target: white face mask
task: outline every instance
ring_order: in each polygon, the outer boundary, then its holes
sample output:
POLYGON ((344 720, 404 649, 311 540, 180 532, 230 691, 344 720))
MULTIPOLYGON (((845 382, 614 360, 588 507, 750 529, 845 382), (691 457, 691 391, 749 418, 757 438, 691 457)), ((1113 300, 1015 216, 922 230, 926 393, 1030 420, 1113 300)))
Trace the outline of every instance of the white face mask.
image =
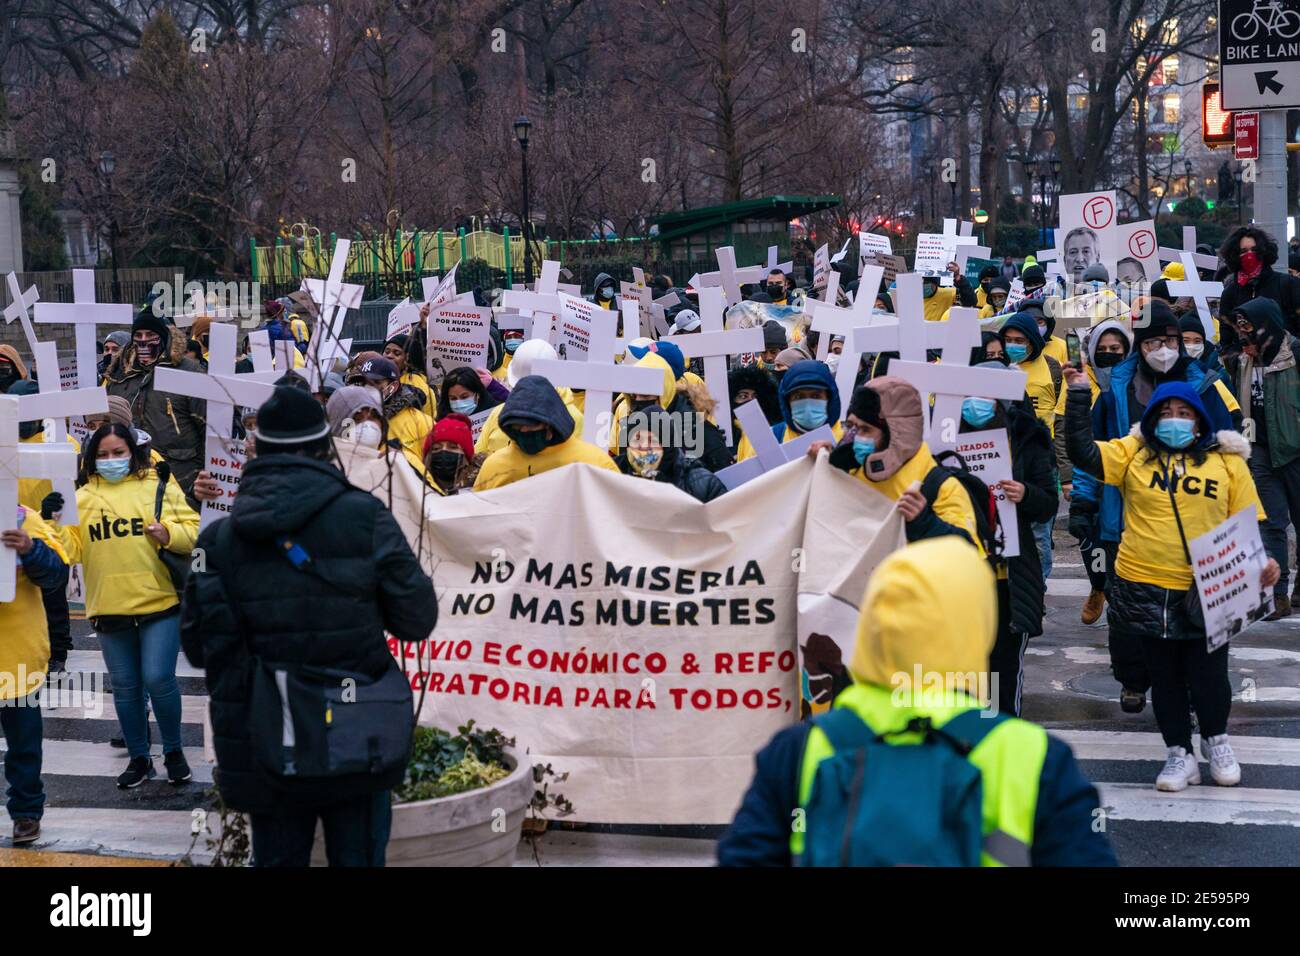
POLYGON ((1047 339, 1047 325, 1044 323, 1037 323, 1037 327, 1039 331, 1041 337, 1045 340, 1047 339))
POLYGON ((1161 373, 1167 372, 1177 363, 1179 356, 1179 352, 1166 346, 1164 346, 1145 356, 1147 364, 1154 370, 1161 373))
POLYGON ((1199 358, 1204 353, 1205 347, 1204 343, 1198 343, 1200 344, 1185 345, 1185 348, 1188 354, 1193 358, 1199 358))
POLYGON ((836 372, 840 359, 840 355, 836 353, 831 353, 827 355, 826 363, 832 372, 836 372))
POLYGON ((378 448, 382 439, 382 430, 379 424, 373 421, 368 420, 355 424, 352 429, 351 437, 356 443, 365 447, 378 448))

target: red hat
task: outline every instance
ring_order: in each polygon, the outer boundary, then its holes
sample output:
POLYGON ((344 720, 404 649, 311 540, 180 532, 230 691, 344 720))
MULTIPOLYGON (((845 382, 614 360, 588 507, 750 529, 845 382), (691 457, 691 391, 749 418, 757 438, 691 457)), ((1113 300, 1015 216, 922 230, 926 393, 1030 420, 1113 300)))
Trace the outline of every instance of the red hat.
POLYGON ((459 413, 450 413, 436 423, 424 442, 423 454, 427 456, 434 442, 450 441, 459 445, 464 453, 467 460, 472 459, 474 454, 471 423, 468 417, 459 413))

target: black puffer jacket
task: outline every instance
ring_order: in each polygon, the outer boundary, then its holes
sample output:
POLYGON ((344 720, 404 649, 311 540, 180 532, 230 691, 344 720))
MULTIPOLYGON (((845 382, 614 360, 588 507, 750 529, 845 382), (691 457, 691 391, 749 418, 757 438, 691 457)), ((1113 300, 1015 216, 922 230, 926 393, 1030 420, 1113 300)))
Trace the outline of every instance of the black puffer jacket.
MULTIPOLYGON (((1017 507, 1020 555, 1007 559, 1010 603, 1009 631, 1037 636, 1042 634, 1046 590, 1038 548, 1033 532, 1033 525, 1054 518, 1058 508, 1058 496, 1054 474, 1055 454, 1052 439, 1046 427, 1024 403, 1013 403, 1008 406, 999 405, 998 417, 982 429, 994 428, 1004 424, 1007 429, 1012 461, 1013 479, 1025 485, 1025 496, 1017 507)), ((969 428, 963 421, 962 430, 978 430, 969 428)))
MULTIPOLYGON (((710 501, 726 493, 726 487, 700 459, 683 455, 676 449, 667 449, 664 454, 664 460, 653 480, 671 484, 702 502, 710 501)), ((633 474, 625 449, 615 460, 620 470, 625 474, 633 474)))
POLYGON ((196 546, 206 558, 206 570, 190 574, 184 597, 181 636, 183 648, 192 665, 205 667, 218 765, 216 781, 226 805, 245 812, 263 811, 281 803, 325 804, 392 787, 401 781, 361 775, 333 779, 328 793, 282 788, 255 768, 250 735, 273 732, 274 728, 250 727, 249 701, 252 661, 221 584, 219 569, 226 568, 248 629, 252 652, 277 662, 298 663, 355 671, 376 678, 394 664, 385 640, 385 630, 403 642, 425 640, 436 624, 437 606, 432 583, 417 561, 396 521, 379 499, 356 488, 331 464, 295 455, 274 454, 256 457, 245 469, 232 514, 202 531, 196 546), (314 571, 298 571, 280 552, 274 539, 287 534, 311 556, 314 571))

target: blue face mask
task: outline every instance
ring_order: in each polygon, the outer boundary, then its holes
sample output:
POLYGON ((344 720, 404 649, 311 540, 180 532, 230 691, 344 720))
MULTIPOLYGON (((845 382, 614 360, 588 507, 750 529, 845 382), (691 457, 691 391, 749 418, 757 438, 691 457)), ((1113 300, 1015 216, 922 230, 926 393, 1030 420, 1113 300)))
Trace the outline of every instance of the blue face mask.
POLYGON ((516 338, 504 340, 504 347, 507 352, 513 354, 518 348, 524 340, 516 338))
POLYGON ((1156 438, 1167 447, 1174 449, 1184 449, 1193 443, 1195 439, 1194 429, 1195 422, 1185 419, 1168 418, 1159 421, 1154 430, 1156 438))
POLYGON ((827 401, 820 399, 801 399, 790 402, 791 417, 800 430, 805 432, 814 430, 827 422, 827 401))
POLYGON ((469 415, 475 412, 477 405, 477 398, 472 397, 464 399, 452 399, 449 403, 453 412, 469 415))
POLYGON ((975 397, 967 397, 962 404, 962 417, 969 424, 975 427, 981 427, 993 419, 996 409, 996 402, 990 399, 975 397))
POLYGON ((853 443, 854 457, 858 464, 862 465, 867 457, 874 453, 876 449, 876 443, 874 439, 863 437, 855 437, 853 443))
POLYGON ((96 470, 99 476, 112 483, 120 482, 128 475, 131 469, 131 460, 127 458, 118 458, 116 459, 97 459, 96 464, 96 470))
POLYGON ((1005 353, 1010 361, 1017 364, 1026 360, 1029 354, 1029 346, 1021 344, 1006 344, 1004 347, 1005 353))

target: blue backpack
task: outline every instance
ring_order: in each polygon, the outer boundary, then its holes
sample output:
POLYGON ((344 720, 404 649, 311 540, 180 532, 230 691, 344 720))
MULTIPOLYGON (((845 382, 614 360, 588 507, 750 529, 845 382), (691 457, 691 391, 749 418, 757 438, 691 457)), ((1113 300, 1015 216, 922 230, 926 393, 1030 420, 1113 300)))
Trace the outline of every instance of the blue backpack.
POLYGON ((982 846, 982 772, 966 756, 1006 717, 981 718, 978 707, 961 713, 937 729, 926 716, 913 718, 904 729, 878 735, 852 710, 837 707, 813 719, 836 751, 818 765, 806 808, 805 851, 796 863, 803 866, 979 866, 982 846), (890 745, 885 738, 909 732, 925 734, 923 743, 890 745))

